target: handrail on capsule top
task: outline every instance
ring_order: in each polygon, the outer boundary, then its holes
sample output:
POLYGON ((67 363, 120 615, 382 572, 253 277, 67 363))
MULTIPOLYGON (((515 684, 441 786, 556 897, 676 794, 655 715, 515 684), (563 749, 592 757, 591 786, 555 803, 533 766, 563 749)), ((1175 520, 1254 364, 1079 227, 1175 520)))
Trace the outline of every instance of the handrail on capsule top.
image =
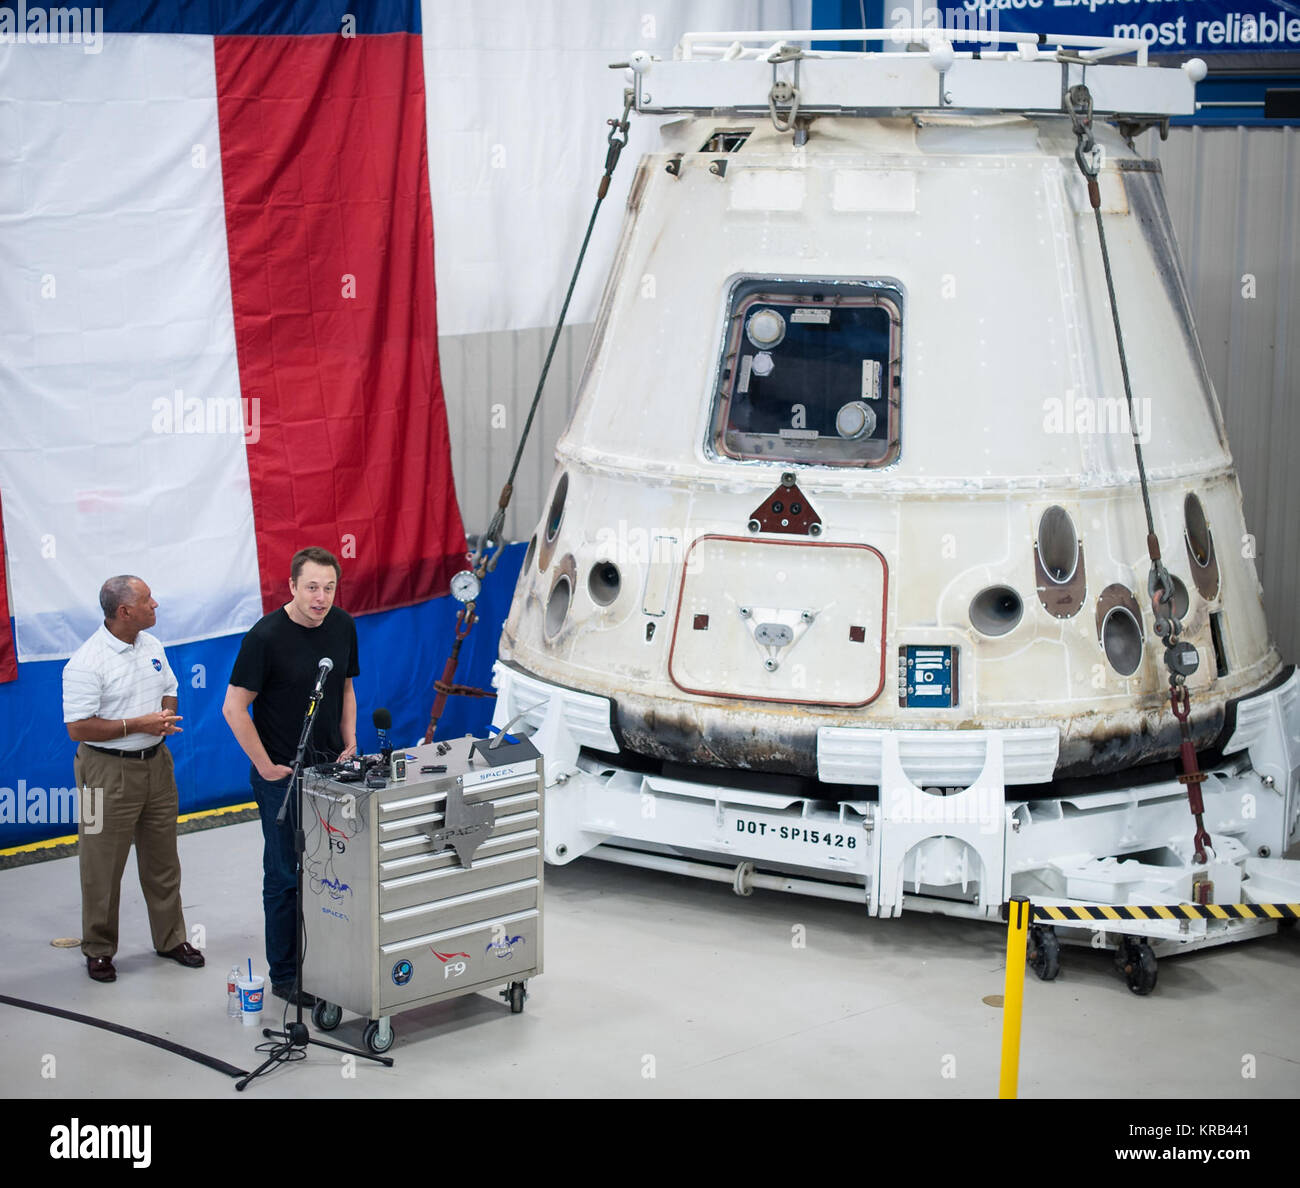
MULTIPOLYGON (((1054 47, 1056 51, 1075 49, 1081 51, 1075 56, 1088 62, 1133 53, 1138 66, 1148 66, 1148 42, 1142 38, 1105 37, 1076 34, 1046 34, 988 29, 895 28, 836 30, 808 29, 803 30, 697 31, 684 34, 673 54, 679 60, 751 60, 776 54, 785 42, 855 41, 882 41, 905 47, 910 43, 976 43, 987 46, 1007 43, 1019 46, 1054 47), (760 43, 752 48, 743 48, 746 42, 760 43)), ((877 57, 894 55, 862 51, 812 51, 810 57, 877 57)), ((905 55, 910 52, 903 48, 895 53, 905 55)), ((954 56, 969 57, 968 51, 954 56)))

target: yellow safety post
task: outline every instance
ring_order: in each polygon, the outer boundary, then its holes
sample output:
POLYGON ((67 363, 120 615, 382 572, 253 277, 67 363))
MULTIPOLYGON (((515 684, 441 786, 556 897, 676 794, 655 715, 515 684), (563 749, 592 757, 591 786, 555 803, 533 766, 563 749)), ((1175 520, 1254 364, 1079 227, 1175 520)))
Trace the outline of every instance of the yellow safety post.
POLYGON ((1030 901, 1026 896, 1013 896, 1009 904, 1004 992, 1002 1050, 999 1099, 1013 1099, 1017 1098, 1021 1024, 1028 929, 1032 912, 1030 901))

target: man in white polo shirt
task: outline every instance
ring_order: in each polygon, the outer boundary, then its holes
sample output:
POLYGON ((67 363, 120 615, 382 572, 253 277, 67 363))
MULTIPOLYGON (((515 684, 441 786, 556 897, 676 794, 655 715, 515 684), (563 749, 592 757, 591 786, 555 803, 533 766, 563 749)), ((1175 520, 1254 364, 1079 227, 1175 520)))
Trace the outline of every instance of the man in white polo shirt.
POLYGON ((160 641, 144 629, 154 626, 157 605, 147 585, 138 577, 123 575, 106 580, 98 596, 105 618, 99 630, 71 656, 63 672, 63 710, 69 736, 78 743, 74 772, 80 789, 102 789, 102 829, 94 834, 79 826, 79 858, 82 892, 82 946, 91 979, 103 983, 117 980, 112 959, 117 949, 120 883, 133 839, 156 953, 193 969, 204 965, 204 956, 187 942, 180 893, 181 872, 176 839, 178 800, 172 757, 162 738, 179 731, 177 684, 160 641))

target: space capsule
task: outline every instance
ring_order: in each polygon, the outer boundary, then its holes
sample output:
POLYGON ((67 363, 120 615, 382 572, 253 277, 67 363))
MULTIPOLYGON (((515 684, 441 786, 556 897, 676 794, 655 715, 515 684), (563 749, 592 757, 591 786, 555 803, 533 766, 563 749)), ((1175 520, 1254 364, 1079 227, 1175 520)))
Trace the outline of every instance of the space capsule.
MULTIPOLYGON (((807 32, 688 34, 671 60, 634 62, 632 103, 639 114, 668 115, 659 149, 639 161, 571 420, 556 446, 556 469, 499 645, 497 724, 530 733, 547 761, 546 857, 561 864, 584 854, 731 882, 739 893, 770 886, 862 902, 874 916, 915 909, 990 918, 1016 893, 1043 903, 1232 903, 1296 898, 1300 882, 1282 855, 1300 834, 1298 681, 1271 643, 1224 425, 1197 339, 1157 164, 1134 150, 1135 133, 1191 111, 1203 65, 1152 66, 1141 42, 1011 34, 982 49, 927 31, 875 31, 884 51, 851 54, 795 47, 807 32)), ((1209 943, 1215 922, 1153 921, 1136 927, 1156 943, 1209 943)))

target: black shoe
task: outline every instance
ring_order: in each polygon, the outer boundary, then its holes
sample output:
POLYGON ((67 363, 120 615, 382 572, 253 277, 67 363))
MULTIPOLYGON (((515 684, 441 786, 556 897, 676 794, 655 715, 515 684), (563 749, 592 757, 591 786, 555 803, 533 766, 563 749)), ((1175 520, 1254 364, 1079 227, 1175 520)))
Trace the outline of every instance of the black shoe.
POLYGON ((205 960, 202 954, 187 942, 182 942, 173 948, 167 951, 156 950, 157 954, 162 957, 174 960, 189 968, 202 968, 205 964, 205 960))
POLYGON ((272 991, 274 995, 287 1001, 292 1005, 301 1005, 309 1008, 315 1006, 317 1000, 315 996, 303 991, 296 991, 293 983, 285 982, 272 985, 272 991))
POLYGON ((116 970, 110 957, 86 957, 89 976, 92 980, 105 983, 116 981, 116 970))

